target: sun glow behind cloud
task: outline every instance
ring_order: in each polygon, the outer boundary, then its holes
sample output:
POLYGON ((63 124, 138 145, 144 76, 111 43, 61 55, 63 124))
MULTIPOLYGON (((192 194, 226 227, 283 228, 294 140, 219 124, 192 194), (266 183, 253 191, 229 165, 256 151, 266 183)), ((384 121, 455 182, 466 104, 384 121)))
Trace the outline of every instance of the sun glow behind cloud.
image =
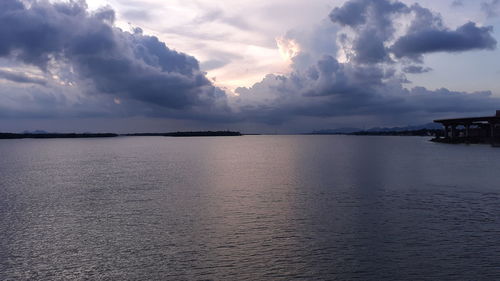
POLYGON ((283 59, 288 62, 291 62, 292 58, 299 54, 300 50, 300 46, 299 45, 295 40, 286 38, 284 37, 279 37, 275 39, 279 50, 279 52, 283 59))
POLYGON ((367 19, 355 24, 348 20, 361 13, 344 8, 339 17, 331 18, 328 14, 345 4, 345 0, 319 0, 312 3, 307 0, 243 0, 239 1, 177 0, 88 0, 88 10, 85 1, 55 0, 37 0, 28 2, 39 8, 18 13, 18 24, 2 31, 8 47, 16 52, 18 47, 22 52, 0 58, 0 82, 4 94, 0 103, 0 116, 41 116, 45 118, 92 116, 151 116, 178 120, 191 119, 207 122, 238 122, 242 120, 273 125, 306 126, 302 121, 307 118, 314 127, 327 120, 359 120, 363 117, 385 125, 430 118, 427 112, 443 112, 441 104, 453 106, 452 110, 478 112, 500 102, 490 96, 499 92, 480 91, 499 88, 496 84, 498 51, 491 51, 494 33, 483 26, 493 25, 492 19, 475 20, 473 15, 457 17, 449 22, 449 17, 469 9, 456 7, 450 12, 448 6, 424 0, 389 0, 405 2, 412 13, 397 11, 385 17, 387 0, 347 0, 353 3, 380 7, 367 10, 385 13, 362 13, 367 19), (445 39, 454 36, 467 43, 470 33, 484 35, 487 40, 472 42, 473 50, 466 44, 451 44, 445 39), (428 17, 418 21, 416 1, 420 4, 439 5, 428 11, 428 17), (443 50, 424 43, 425 48, 412 48, 416 37, 428 39, 415 42, 446 43, 443 50), (424 27, 445 36, 430 38, 416 29, 411 33, 410 26, 424 27), (116 59, 133 67, 133 72, 121 67, 109 72, 116 59), (441 19, 440 12, 444 11, 443 26, 430 26, 427 20, 441 19), (6 39, 25 38, 25 29, 44 36, 31 36, 30 41, 6 39), (98 64, 84 65, 87 54, 85 50, 98 60, 98 64), (68 15, 72 4, 87 12, 68 15), (49 2, 61 2, 68 10, 56 9, 49 2), (114 17, 114 27, 106 34, 99 32, 107 29, 114 17), (42 28, 47 24, 54 27, 56 33, 42 28), (466 25, 469 29, 460 29, 468 20, 478 23, 466 25), (189 70, 201 79, 190 80, 189 70), (38 16, 41 12, 63 16, 38 16), (403 106, 407 119, 400 118, 403 106), (428 95, 428 100, 417 100, 428 95))
MULTIPOLYGON (((342 5, 346 0, 320 0, 311 2, 307 0, 243 0, 239 1, 219 0, 173 0, 169 1, 153 0, 132 1, 124 0, 86 0, 91 10, 108 5, 114 8, 117 13, 116 25, 127 31, 131 25, 141 27, 145 34, 157 36, 171 48, 195 56, 202 64, 223 54, 223 62, 216 68, 204 69, 210 78, 215 77, 218 85, 234 89, 239 86, 250 86, 269 73, 284 73, 289 70, 290 60, 289 49, 280 49, 276 44, 277 39, 288 31, 297 27, 310 25, 322 18, 326 19, 332 8, 342 5), (248 51, 252 45, 262 47, 260 51, 248 51), (270 56, 271 51, 274 55, 270 56)), ((462 24, 464 20, 484 22, 485 18, 475 3, 464 1, 464 7, 450 7, 451 1, 413 0, 399 0, 409 5, 416 3, 440 12, 452 29, 462 24)), ((341 62, 348 62, 352 56, 347 50, 338 50, 336 57, 341 62)), ((428 79, 419 83, 436 88, 443 80, 428 79)), ((447 79, 447 86, 458 84, 455 79, 447 79)), ((67 0, 50 0, 54 2, 67 0)), ((437 72, 439 67, 433 67, 437 72)))
POLYGON ((331 7, 331 0, 321 0, 314 3, 307 1, 301 1, 275 0, 271 2, 265 0, 219 1, 197 0, 174 0, 170 1, 150 0, 138 2, 134 1, 110 0, 87 0, 90 9, 94 10, 106 5, 113 7, 117 13, 116 25, 125 30, 129 30, 131 26, 138 26, 142 28, 145 34, 156 36, 167 44, 170 48, 190 54, 199 60, 203 71, 207 72, 207 77, 214 78, 217 86, 233 89, 243 86, 248 87, 259 81, 268 73, 287 73, 290 69, 291 59, 298 51, 298 45, 294 42, 283 41, 281 47, 277 44, 277 40, 290 29, 317 18, 318 11, 322 11, 322 17, 326 18, 331 7), (219 62, 217 67, 204 68, 207 62, 219 62), (281 11, 278 13, 269 14, 270 10, 281 11), (297 14, 298 9, 301 13, 297 14))
POLYGON ((266 47, 255 45, 239 45, 241 58, 235 62, 231 62, 224 66, 207 71, 207 77, 214 78, 214 84, 218 86, 232 90, 244 86, 250 86, 262 79, 262 77, 270 71, 274 73, 284 73, 289 70, 290 60, 284 60, 278 47, 266 47))

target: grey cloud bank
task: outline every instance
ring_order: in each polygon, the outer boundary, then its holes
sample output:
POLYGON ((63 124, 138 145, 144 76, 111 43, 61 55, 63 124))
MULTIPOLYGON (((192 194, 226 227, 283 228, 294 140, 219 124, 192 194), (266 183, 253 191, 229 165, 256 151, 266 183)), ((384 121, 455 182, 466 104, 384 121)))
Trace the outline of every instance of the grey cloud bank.
POLYGON ((489 26, 485 27, 479 27, 473 22, 466 23, 454 30, 450 30, 443 24, 441 16, 417 4, 410 6, 398 1, 353 0, 346 2, 343 6, 335 8, 329 15, 332 21, 341 25, 351 27, 356 33, 353 46, 354 59, 358 62, 365 63, 382 62, 389 59, 391 53, 399 58, 407 57, 419 60, 422 54, 436 52, 457 52, 473 50, 491 50, 496 48, 497 42, 492 36, 493 29, 489 26), (395 21, 396 17, 413 17, 406 33, 398 38, 393 38, 396 31, 395 21), (391 47, 386 46, 395 40, 391 47))
MULTIPOLYGON (((500 107, 500 99, 488 91, 469 93, 445 89, 431 90, 421 87, 408 87, 410 82, 406 76, 432 71, 424 65, 424 55, 436 52, 458 52, 495 49, 497 44, 492 27, 466 22, 454 30, 446 27, 439 15, 417 4, 409 6, 399 1, 379 0, 351 0, 332 10, 327 19, 309 29, 288 31, 286 38, 297 41, 302 50, 293 58, 291 73, 281 75, 271 74, 251 87, 236 88, 237 97, 228 96, 223 90, 213 85, 200 68, 198 59, 171 49, 156 37, 147 35, 138 27, 128 32, 115 27, 115 13, 110 7, 90 12, 84 2, 51 3, 43 1, 34 1, 26 5, 17 0, 0 1, 0 56, 24 67, 34 67, 44 72, 45 78, 32 77, 19 70, 0 70, 0 118, 129 118, 134 116, 196 121, 207 126, 246 123, 261 124, 265 127, 286 124, 290 131, 322 128, 322 123, 340 118, 345 126, 359 125, 360 120, 368 120, 375 125, 401 125, 426 123, 432 118, 453 115, 490 113, 500 107), (399 19, 409 20, 408 28, 400 30, 399 19), (343 54, 344 60, 338 58, 339 52, 343 54)), ((226 60, 214 58, 203 64, 203 70, 223 66, 226 60)))
MULTIPOLYGON (((327 119, 342 116, 362 117, 367 120, 376 120, 382 124, 416 124, 429 121, 441 116, 488 114, 500 107, 500 99, 488 91, 469 93, 444 89, 430 90, 423 87, 408 88, 409 82, 404 73, 415 74, 430 72, 431 68, 420 65, 408 65, 408 63, 423 63, 425 54, 436 52, 452 52, 495 49, 497 42, 492 36, 492 27, 478 27, 475 23, 467 22, 455 30, 447 29, 439 15, 417 4, 410 6, 398 1, 378 0, 351 0, 333 10, 330 14, 331 21, 343 27, 337 33, 337 46, 345 53, 346 61, 341 63, 329 53, 307 67, 302 63, 295 63, 293 71, 288 75, 269 75, 262 81, 249 88, 239 88, 243 112, 250 116, 258 115, 260 119, 272 122, 279 122, 300 116, 314 117, 327 119), (410 21, 408 30, 398 30, 398 21, 402 18, 410 21), (260 100, 247 102, 250 97, 260 96, 260 100), (402 73, 396 70, 401 63, 402 73)), ((311 49, 306 49, 294 59, 301 61, 303 57, 319 57, 318 53, 310 55, 311 49)))
POLYGON ((477 27, 475 23, 469 22, 458 28, 454 31, 446 30, 435 30, 431 29, 418 31, 399 38, 390 50, 398 57, 410 57, 417 58, 423 54, 435 52, 459 52, 477 49, 480 50, 492 50, 496 48, 497 42, 491 35, 492 27, 477 27))
MULTIPOLYGON (((187 115, 198 107, 208 108, 217 107, 219 111, 228 109, 224 106, 225 93, 213 86, 204 73, 200 71, 198 61, 193 57, 170 49, 156 37, 144 35, 138 27, 132 32, 125 32, 113 26, 115 15, 113 10, 106 8, 90 13, 84 1, 71 1, 67 3, 51 3, 43 1, 32 1, 28 6, 16 0, 5 0, 0 3, 0 56, 38 67, 50 76, 57 74, 62 83, 79 87, 85 96, 94 95, 110 95, 125 106, 130 103, 128 110, 140 112, 150 111, 157 115, 163 107, 166 115, 187 115)), ((3 71, 1 76, 15 82, 36 82, 43 85, 42 81, 31 80, 3 71)), ((36 89, 32 95, 41 95, 43 91, 36 89)))

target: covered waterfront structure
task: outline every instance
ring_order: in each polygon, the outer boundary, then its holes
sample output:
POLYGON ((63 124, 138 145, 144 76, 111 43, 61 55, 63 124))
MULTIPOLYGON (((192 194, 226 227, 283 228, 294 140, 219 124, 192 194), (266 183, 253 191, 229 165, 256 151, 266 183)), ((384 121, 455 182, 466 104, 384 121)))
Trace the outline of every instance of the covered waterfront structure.
POLYGON ((443 138, 438 137, 433 141, 451 143, 489 143, 496 144, 500 143, 500 110, 497 110, 495 116, 494 116, 463 118, 447 119, 434 120, 434 122, 442 124, 444 128, 443 138))

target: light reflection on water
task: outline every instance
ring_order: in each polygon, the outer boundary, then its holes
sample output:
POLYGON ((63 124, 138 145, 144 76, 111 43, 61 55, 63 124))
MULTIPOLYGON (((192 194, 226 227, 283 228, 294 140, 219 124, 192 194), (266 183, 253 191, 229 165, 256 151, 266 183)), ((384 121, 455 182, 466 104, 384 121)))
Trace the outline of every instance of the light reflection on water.
POLYGON ((31 140, 1 140, 0 146, 0 280, 46 279, 51 280, 86 279, 130 280, 353 280, 500 280, 500 220, 500 190, 497 173, 500 167, 500 150, 486 146, 444 145, 427 142, 425 138, 318 136, 247 136, 226 138, 191 138, 127 137, 113 139, 31 140))

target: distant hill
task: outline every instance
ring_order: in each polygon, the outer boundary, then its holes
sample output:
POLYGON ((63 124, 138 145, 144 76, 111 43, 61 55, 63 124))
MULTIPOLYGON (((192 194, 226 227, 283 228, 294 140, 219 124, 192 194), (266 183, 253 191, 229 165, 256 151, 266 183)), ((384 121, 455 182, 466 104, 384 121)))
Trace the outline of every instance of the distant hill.
POLYGON ((437 131, 442 130, 442 125, 435 123, 429 123, 427 124, 410 126, 402 127, 377 127, 371 128, 367 130, 363 130, 358 128, 348 128, 330 129, 314 131, 309 134, 324 135, 388 135, 427 135, 429 134, 434 135, 437 131))
POLYGON ((333 134, 347 134, 359 131, 361 131, 361 129, 357 128, 340 128, 336 129, 329 129, 314 131, 311 133, 310 134, 326 135, 333 134))
POLYGON ((371 132, 378 132, 391 131, 395 132, 402 131, 414 131, 426 129, 431 130, 435 130, 442 129, 442 125, 435 123, 428 123, 426 124, 413 126, 399 127, 394 127, 390 128, 384 127, 383 128, 377 127, 366 130, 366 131, 371 132))

